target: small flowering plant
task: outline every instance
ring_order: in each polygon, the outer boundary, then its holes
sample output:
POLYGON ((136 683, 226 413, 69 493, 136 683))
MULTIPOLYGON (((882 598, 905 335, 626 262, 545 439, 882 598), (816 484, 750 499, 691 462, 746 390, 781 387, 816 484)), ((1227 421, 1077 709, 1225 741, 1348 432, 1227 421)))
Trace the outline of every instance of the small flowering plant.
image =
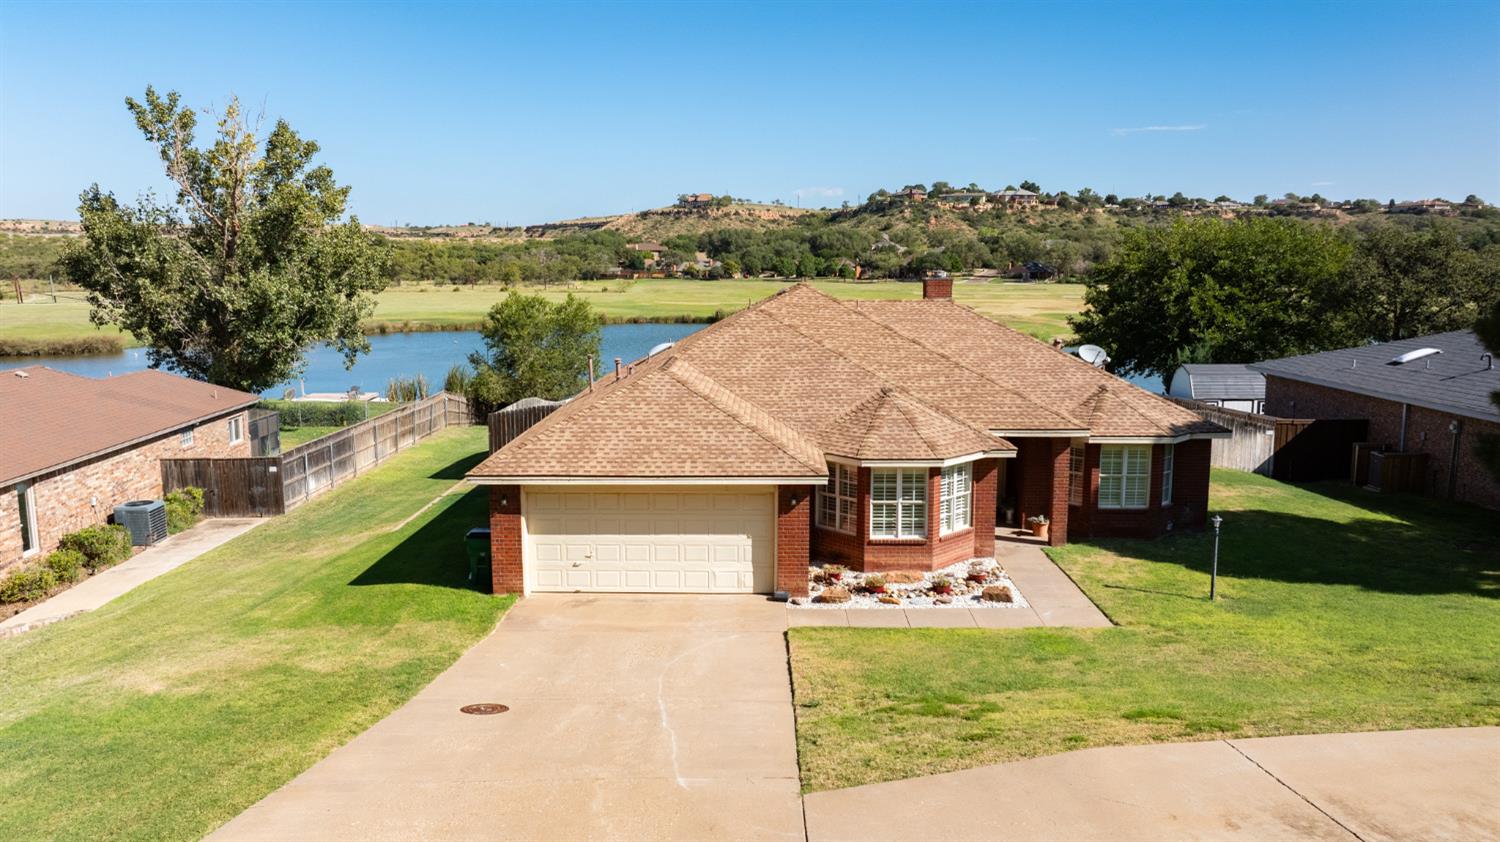
POLYGON ((823 566, 822 571, 823 578, 826 582, 833 583, 840 582, 846 570, 845 566, 834 564, 823 566))
POLYGON ((1045 525, 1050 523, 1050 521, 1046 515, 1042 514, 1038 514, 1027 518, 1027 523, 1034 525, 1045 525))
POLYGON ((934 595, 949 595, 953 593, 954 587, 952 580, 943 576, 933 577, 929 584, 929 588, 934 595))
POLYGON ((874 575, 866 578, 863 583, 863 588, 867 593, 874 594, 882 594, 887 593, 887 584, 884 578, 878 575, 874 575))
POLYGON ((975 566, 970 568, 967 572, 965 578, 969 582, 979 584, 985 583, 989 578, 988 572, 982 567, 975 566))

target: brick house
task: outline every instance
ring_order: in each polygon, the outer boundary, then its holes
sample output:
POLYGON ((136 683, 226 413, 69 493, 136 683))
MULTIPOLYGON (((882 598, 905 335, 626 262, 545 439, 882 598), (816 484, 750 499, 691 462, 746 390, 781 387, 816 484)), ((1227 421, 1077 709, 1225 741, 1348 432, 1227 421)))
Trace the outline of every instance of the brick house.
POLYGON ((838 301, 804 284, 791 287, 597 383, 491 455, 467 476, 490 488, 493 586, 496 591, 725 591, 806 593, 809 562, 840 562, 862 570, 932 569, 994 553, 997 524, 1019 526, 1033 514, 1049 517, 1054 545, 1074 535, 1157 536, 1171 529, 1201 526, 1207 513, 1210 438, 1228 434, 1198 415, 952 302, 950 279, 928 279, 921 301, 838 301))
POLYGON ((1475 447, 1483 435, 1500 435, 1500 412, 1489 396, 1500 388, 1500 371, 1473 331, 1456 331, 1410 339, 1268 361, 1249 366, 1265 375, 1265 413, 1286 418, 1368 420, 1368 441, 1379 450, 1426 454, 1424 493, 1500 510, 1500 484, 1479 460, 1475 447))
POLYGON ((88 378, 37 366, 0 373, 0 570, 55 548, 62 535, 93 524, 106 522, 119 502, 162 497, 160 459, 174 457, 241 457, 250 455, 246 410, 259 400, 258 396, 151 370, 103 379, 88 378))

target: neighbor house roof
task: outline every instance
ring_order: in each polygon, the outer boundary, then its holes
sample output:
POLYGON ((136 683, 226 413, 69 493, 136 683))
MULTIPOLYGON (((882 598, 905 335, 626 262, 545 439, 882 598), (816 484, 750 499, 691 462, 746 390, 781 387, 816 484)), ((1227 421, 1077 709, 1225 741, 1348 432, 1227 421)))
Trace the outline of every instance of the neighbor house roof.
POLYGON ((1500 368, 1495 368, 1474 331, 1455 331, 1346 349, 1266 361, 1250 367, 1265 374, 1493 422, 1500 422, 1500 410, 1490 401, 1490 394, 1500 389, 1500 368), (1429 348, 1442 351, 1398 365, 1389 364, 1402 354, 1429 348))
POLYGON ((1018 435, 1103 436, 1167 439, 1223 432, 1189 411, 947 300, 842 302, 799 283, 633 364, 622 377, 607 376, 489 457, 469 475, 490 481, 566 477, 573 481, 664 478, 789 478, 825 476, 828 455, 861 459, 929 461, 1015 450, 1005 438, 1018 435), (1100 389, 1111 397, 1107 413, 1098 411, 1100 389))
POLYGON ((1184 364, 1178 368, 1189 378, 1187 385, 1190 398, 1205 400, 1263 400, 1265 396, 1265 382, 1263 374, 1243 364, 1184 364))
POLYGON ((117 450, 258 402, 260 396, 152 370, 101 379, 88 378, 39 366, 0 372, 0 485, 9 484, 117 450))

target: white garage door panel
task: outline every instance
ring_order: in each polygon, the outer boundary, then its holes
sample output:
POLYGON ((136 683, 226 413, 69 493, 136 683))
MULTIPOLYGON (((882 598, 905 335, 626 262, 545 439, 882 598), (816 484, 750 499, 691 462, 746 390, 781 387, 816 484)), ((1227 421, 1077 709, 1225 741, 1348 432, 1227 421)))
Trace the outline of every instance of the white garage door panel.
POLYGON ((576 591, 770 592, 774 584, 774 503, 770 487, 725 490, 620 491, 568 490, 528 491, 523 504, 528 534, 528 574, 532 589, 540 591, 576 591))

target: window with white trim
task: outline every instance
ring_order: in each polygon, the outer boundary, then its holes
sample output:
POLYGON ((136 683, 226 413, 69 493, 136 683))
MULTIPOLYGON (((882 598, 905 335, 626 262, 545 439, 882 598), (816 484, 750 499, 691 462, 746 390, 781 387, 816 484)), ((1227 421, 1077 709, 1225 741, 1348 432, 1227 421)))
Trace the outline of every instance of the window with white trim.
POLYGON ((1079 506, 1083 505, 1084 488, 1085 445, 1073 444, 1070 447, 1069 476, 1069 505, 1079 506))
POLYGON ((970 462, 941 469, 940 489, 940 534, 946 534, 968 528, 972 525, 972 466, 970 462))
POLYGON ((1148 504, 1151 450, 1149 445, 1103 445, 1100 450, 1098 506, 1102 508, 1146 508, 1148 504))
POLYGON ((926 534, 927 510, 927 473, 925 469, 876 469, 871 471, 871 517, 870 536, 876 538, 923 538, 926 534))
POLYGON ((827 485, 819 489, 817 495, 818 526, 845 532, 853 532, 855 527, 855 514, 857 483, 857 467, 829 462, 829 479, 827 485))
POLYGON ((1166 504, 1171 504, 1173 495, 1175 452, 1175 445, 1169 444, 1164 447, 1162 473, 1162 488, 1161 503, 1166 504))
POLYGON ((180 432, 180 447, 187 448, 193 446, 194 442, 194 429, 188 428, 180 432))
POLYGON ((33 487, 29 482, 16 485, 17 501, 21 535, 22 551, 23 557, 36 553, 39 547, 35 497, 33 487))
POLYGON ((239 417, 229 419, 228 424, 229 443, 234 444, 239 443, 243 438, 242 419, 239 417))

